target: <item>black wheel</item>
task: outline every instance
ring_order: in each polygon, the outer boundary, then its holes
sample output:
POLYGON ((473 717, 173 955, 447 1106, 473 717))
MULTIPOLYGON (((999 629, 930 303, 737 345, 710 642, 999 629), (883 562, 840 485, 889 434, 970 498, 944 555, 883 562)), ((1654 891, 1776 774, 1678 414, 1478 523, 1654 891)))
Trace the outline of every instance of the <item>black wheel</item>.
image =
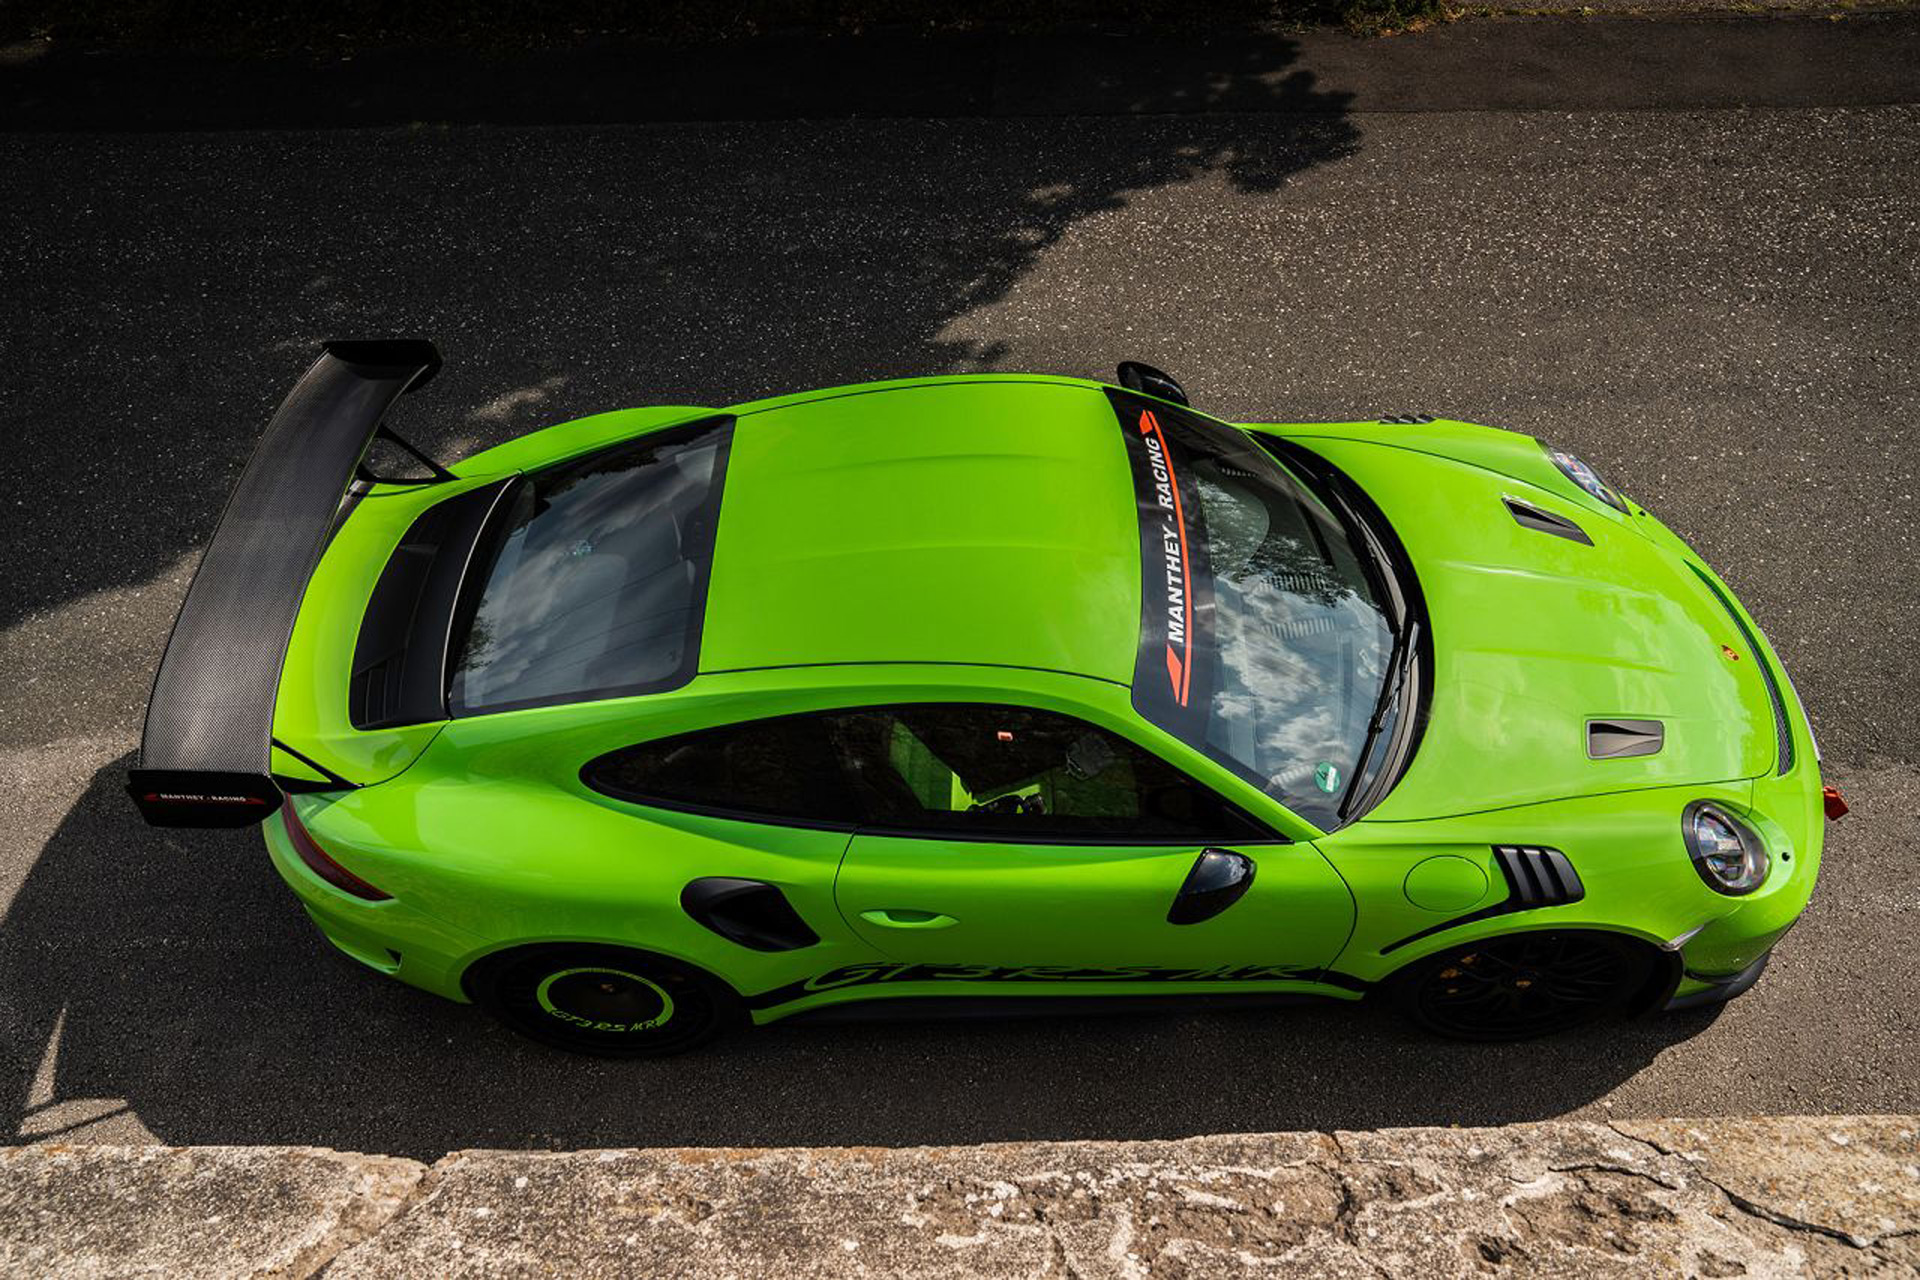
POLYGON ((1649 980, 1653 963, 1647 947, 1632 940, 1600 931, 1514 933, 1463 945, 1416 962, 1390 980, 1391 999, 1404 1014, 1424 1029, 1453 1038, 1484 1041, 1528 1039, 1573 1029, 1619 1013, 1649 980))
POLYGON ((527 948, 485 960, 467 982, 474 1000, 515 1031, 542 1043, 576 1052, 613 1057, 665 1056, 691 1049, 731 1026, 740 1016, 739 1000, 729 988, 704 972, 667 958, 611 946, 558 945, 527 948))

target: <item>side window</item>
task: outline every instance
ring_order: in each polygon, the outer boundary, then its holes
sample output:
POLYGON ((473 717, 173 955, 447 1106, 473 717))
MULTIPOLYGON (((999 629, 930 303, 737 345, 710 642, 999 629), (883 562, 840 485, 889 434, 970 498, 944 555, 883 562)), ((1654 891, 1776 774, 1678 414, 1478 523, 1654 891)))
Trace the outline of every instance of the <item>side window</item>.
POLYGON ((1274 834, 1164 761, 1120 736, 1068 716, 1028 708, 942 703, 802 714, 707 730, 618 750, 589 764, 582 774, 589 786, 631 801, 813 823, 965 838, 1132 841, 1272 841, 1274 834))
POLYGON ((1027 708, 973 704, 922 704, 887 709, 878 741, 863 736, 855 766, 864 776, 886 779, 872 791, 887 802, 871 826, 971 838, 1058 839, 1238 841, 1274 839, 1253 820, 1164 761, 1118 735, 1066 715, 1027 708))
POLYGON ((593 761, 582 770, 583 781, 595 790, 636 802, 851 828, 862 823, 869 808, 857 800, 840 760, 834 716, 800 715, 756 721, 665 738, 618 750, 593 761))

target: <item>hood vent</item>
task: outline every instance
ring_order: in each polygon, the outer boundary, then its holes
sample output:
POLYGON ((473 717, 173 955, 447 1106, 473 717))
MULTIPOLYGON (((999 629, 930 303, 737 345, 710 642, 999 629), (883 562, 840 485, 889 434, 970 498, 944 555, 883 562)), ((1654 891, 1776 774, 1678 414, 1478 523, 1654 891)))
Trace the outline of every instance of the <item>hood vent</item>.
POLYGON ((1588 720, 1587 725, 1587 753, 1594 760, 1656 755, 1664 746, 1664 730, 1661 722, 1654 720, 1588 720))
POLYGON ((1505 497, 1503 501, 1513 518, 1524 527, 1586 545, 1593 545, 1591 537, 1570 519, 1548 512, 1511 497, 1505 497))

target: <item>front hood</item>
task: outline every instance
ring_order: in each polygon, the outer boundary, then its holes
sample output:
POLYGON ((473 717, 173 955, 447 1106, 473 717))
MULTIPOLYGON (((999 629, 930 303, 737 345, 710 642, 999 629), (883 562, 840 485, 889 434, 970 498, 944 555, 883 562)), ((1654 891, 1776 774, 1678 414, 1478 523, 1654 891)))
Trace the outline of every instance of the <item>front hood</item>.
POLYGON ((1752 777, 1768 770, 1774 758, 1776 731, 1765 679, 1736 624, 1679 552, 1645 537, 1634 525, 1652 517, 1615 515, 1475 464, 1381 443, 1316 438, 1299 441, 1345 470, 1379 504, 1407 549, 1426 600, 1434 659, 1430 717, 1416 756, 1396 788, 1367 816, 1374 821, 1413 820, 1489 810, 1583 795, 1752 777), (1587 753, 1589 720, 1659 720, 1665 743, 1655 755, 1594 759, 1587 753), (1506 504, 1509 498, 1575 523, 1592 545, 1522 526, 1506 504))

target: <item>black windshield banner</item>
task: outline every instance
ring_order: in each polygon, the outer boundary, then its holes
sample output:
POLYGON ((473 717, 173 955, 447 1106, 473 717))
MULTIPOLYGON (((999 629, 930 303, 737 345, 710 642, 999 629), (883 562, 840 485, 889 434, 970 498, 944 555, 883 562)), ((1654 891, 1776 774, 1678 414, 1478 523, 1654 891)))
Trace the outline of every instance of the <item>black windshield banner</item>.
POLYGON ((1145 717, 1192 741, 1203 741, 1213 679, 1212 596, 1202 513, 1187 465, 1186 430, 1179 410, 1164 403, 1109 391, 1127 448, 1135 490, 1141 540, 1142 574, 1141 625, 1133 684, 1134 705, 1145 717))

